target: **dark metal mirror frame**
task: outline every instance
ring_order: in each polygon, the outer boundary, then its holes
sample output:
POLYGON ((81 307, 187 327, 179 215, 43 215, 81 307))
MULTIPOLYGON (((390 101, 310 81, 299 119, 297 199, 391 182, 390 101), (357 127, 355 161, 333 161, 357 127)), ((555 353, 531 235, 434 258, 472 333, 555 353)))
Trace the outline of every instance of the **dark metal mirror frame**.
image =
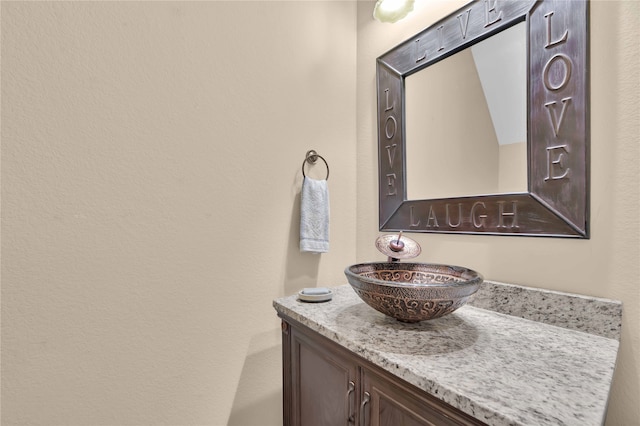
POLYGON ((589 115, 588 0, 477 0, 466 5, 378 58, 377 65, 379 186, 379 230, 390 231, 539 236, 589 238, 589 115), (405 107, 404 81, 406 77, 523 20, 527 26, 527 116, 528 192, 423 200, 406 200, 405 107))

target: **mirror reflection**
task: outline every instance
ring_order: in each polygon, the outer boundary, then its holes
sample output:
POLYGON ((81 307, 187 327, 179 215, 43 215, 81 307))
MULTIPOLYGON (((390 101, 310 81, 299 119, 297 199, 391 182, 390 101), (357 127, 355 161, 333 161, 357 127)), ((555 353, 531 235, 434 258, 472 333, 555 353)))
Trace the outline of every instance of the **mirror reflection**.
POLYGON ((527 73, 526 24, 522 22, 405 78, 405 102, 407 199, 427 199, 527 192, 527 73), (453 80, 455 84, 442 84, 453 80))

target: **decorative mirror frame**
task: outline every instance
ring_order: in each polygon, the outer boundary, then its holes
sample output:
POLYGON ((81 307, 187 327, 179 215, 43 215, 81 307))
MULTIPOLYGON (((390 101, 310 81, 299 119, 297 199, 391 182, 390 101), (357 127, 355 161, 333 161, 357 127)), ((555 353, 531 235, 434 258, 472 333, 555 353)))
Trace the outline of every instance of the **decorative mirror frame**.
POLYGON ((589 46, 588 42, 589 12, 588 0, 475 0, 379 57, 377 63, 379 190, 379 222, 381 231, 394 231, 589 238, 589 46), (414 73, 523 20, 527 26, 527 119, 528 191, 520 193, 496 194, 440 199, 408 200, 406 195, 405 78, 414 73))

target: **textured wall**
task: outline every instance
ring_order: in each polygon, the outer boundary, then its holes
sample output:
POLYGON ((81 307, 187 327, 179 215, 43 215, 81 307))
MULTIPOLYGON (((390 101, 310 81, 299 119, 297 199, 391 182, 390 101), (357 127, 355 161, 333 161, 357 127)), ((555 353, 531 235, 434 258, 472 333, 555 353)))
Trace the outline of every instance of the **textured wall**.
MULTIPOLYGON (((2 425, 281 425, 281 382, 280 327, 270 301, 308 286, 343 283, 343 266, 355 260, 355 223, 356 139, 355 116, 356 4, 347 2, 2 2, 2 425), (300 169, 306 150, 316 148, 331 165, 331 251, 320 256, 298 253, 300 169)), ((323 166, 308 170, 310 175, 323 176, 323 166)))
MULTIPOLYGON (((377 233, 377 169, 375 123, 375 57, 466 2, 462 0, 418 2, 416 14, 392 26, 371 20, 372 2, 144 2, 1 2, 2 182, 2 424, 280 425, 280 360, 279 327, 270 300, 305 286, 343 284, 343 266, 358 260, 381 259, 372 245, 377 233), (297 253, 300 166, 305 151, 315 147, 331 165, 332 252, 318 256, 297 253)), ((478 269, 490 279, 619 299, 625 304, 622 344, 607 424, 628 426, 640 419, 640 285, 639 189, 638 20, 640 2, 592 1, 592 63, 592 237, 590 241, 421 234, 422 260, 460 263, 478 269)))
MULTIPOLYGON (((585 240, 515 237, 413 234, 424 248, 420 260, 467 265, 478 270, 488 279, 622 300, 624 305, 622 339, 606 425, 619 426, 637 425, 640 421, 640 275, 640 179, 638 164, 640 160, 640 72, 638 39, 640 35, 640 3, 633 1, 591 1, 591 240, 585 240)), ((464 4, 465 0, 435 0, 417 2, 416 13, 393 25, 377 23, 371 19, 372 5, 364 1, 358 4, 358 95, 357 99, 358 137, 358 260, 380 259, 373 246, 378 230, 377 207, 378 203, 377 186, 375 58, 464 4)))

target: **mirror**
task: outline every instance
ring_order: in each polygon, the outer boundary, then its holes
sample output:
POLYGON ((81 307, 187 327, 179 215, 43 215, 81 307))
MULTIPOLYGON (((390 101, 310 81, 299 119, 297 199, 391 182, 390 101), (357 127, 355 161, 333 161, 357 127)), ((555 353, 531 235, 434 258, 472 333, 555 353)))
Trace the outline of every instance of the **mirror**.
POLYGON ((563 0, 515 1, 480 0, 472 2, 379 57, 377 65, 380 230, 394 231, 544 236, 588 238, 588 2, 584 0, 567 2, 563 0))
POLYGON ((405 81, 405 98, 407 199, 423 199, 506 193, 527 191, 526 108, 526 24, 520 23, 407 77, 405 81), (453 156, 455 161, 440 161, 453 156))

